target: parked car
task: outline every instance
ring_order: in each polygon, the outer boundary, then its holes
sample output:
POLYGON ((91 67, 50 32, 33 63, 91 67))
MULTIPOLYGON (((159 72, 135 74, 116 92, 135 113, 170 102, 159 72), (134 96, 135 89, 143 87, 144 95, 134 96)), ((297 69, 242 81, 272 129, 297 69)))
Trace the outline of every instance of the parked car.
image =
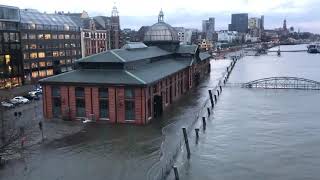
POLYGON ((42 88, 37 88, 32 91, 36 92, 38 92, 36 93, 42 94, 43 90, 42 92, 42 88))
POLYGON ((27 93, 29 94, 27 95, 33 96, 31 97, 35 97, 39 95, 40 93, 37 91, 31 91, 27 93))
POLYGON ((4 101, 2 101, 1 104, 1 106, 8 108, 13 108, 16 106, 14 104, 4 101))
POLYGON ((14 99, 10 99, 9 102, 10 103, 14 105, 15 106, 19 105, 20 104, 18 100, 14 99))
POLYGON ((28 95, 24 95, 23 97, 31 101, 32 100, 39 100, 40 99, 38 95, 34 95, 26 94, 28 95))
POLYGON ((18 96, 11 99, 13 101, 18 101, 16 102, 21 103, 25 104, 30 102, 28 99, 21 96, 18 96))

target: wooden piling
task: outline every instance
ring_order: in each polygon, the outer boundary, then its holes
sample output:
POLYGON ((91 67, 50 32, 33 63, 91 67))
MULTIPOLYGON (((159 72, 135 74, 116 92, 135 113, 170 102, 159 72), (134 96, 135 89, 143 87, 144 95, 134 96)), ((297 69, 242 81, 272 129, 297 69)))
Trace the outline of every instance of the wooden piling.
POLYGON ((202 117, 203 126, 203 130, 207 129, 206 128, 206 118, 204 117, 202 117))
POLYGON ((209 91, 210 100, 212 109, 213 107, 214 109, 214 103, 213 99, 212 92, 211 90, 207 90, 209 91))
POLYGON ((178 171, 177 166, 173 166, 175 178, 175 180, 179 180, 179 175, 178 171))
POLYGON ((207 108, 208 117, 210 117, 211 113, 210 112, 210 108, 207 108))
POLYGON ((185 142, 187 153, 187 158, 190 159, 191 153, 190 154, 190 149, 188 140, 186 128, 184 127, 182 128, 185 142))
POLYGON ((199 138, 199 128, 195 128, 196 138, 199 138))

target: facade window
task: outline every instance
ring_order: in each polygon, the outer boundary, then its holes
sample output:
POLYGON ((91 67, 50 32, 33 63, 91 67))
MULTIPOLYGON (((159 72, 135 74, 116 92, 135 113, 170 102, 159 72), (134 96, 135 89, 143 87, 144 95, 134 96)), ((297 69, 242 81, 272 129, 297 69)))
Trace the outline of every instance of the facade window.
POLYGON ((29 53, 23 53, 23 58, 25 59, 29 59, 30 58, 29 53))
POLYGON ((43 30, 44 28, 44 26, 42 25, 37 24, 36 27, 37 30, 43 30))
POLYGON ((44 49, 44 45, 42 44, 38 44, 38 49, 44 49))
POLYGON ((28 63, 24 63, 24 69, 30 69, 30 64, 28 63))
POLYGON ((132 88, 125 88, 125 120, 129 121, 131 120, 135 120, 135 104, 134 95, 135 97, 134 89, 132 88))
POLYGON ((54 51, 52 52, 53 56, 54 57, 58 57, 59 55, 59 51, 54 51))
POLYGON ((28 35, 29 39, 36 39, 36 35, 34 34, 30 34, 28 35))
POLYGON ((65 35, 65 39, 70 39, 70 35, 66 34, 65 35))
POLYGON ((32 78, 37 78, 38 76, 38 71, 33 71, 32 74, 32 78))
POLYGON ((109 108, 108 93, 108 89, 106 88, 99 88, 99 110, 100 118, 105 118, 103 119, 109 118, 109 108))
POLYGON ((48 69, 47 72, 47 76, 49 76, 53 75, 53 69, 48 69))
POLYGON ((51 34, 44 34, 44 39, 51 39, 51 34))
POLYGON ((38 39, 42 39, 40 40, 44 39, 44 34, 38 34, 38 39))
POLYGON ((43 52, 39 52, 38 55, 39 58, 45 58, 45 53, 43 52))
POLYGON ((32 69, 37 68, 38 68, 38 64, 36 62, 32 62, 34 63, 31 63, 31 68, 34 68, 32 69))
POLYGON ((29 49, 36 49, 37 47, 37 45, 35 44, 30 44, 29 47, 29 49))
POLYGON ((65 51, 60 51, 59 54, 61 56, 65 56, 65 51))
POLYGON ((60 39, 64 39, 64 35, 63 34, 59 34, 58 38, 60 39))
POLYGON ((65 60, 60 60, 60 64, 64 65, 65 64, 65 60))
POLYGON ((72 63, 71 59, 67 59, 66 62, 67 64, 71 64, 72 63))
POLYGON ((40 71, 39 72, 39 77, 46 77, 46 70, 42 70, 40 71))
POLYGON ((47 61, 47 66, 52 66, 52 61, 47 61))
POLYGON ((39 66, 41 67, 45 67, 46 66, 46 62, 42 61, 43 62, 39 62, 39 66))
POLYGON ((56 117, 60 117, 61 115, 61 98, 60 87, 53 86, 52 89, 52 98, 53 104, 52 108, 53 116, 56 117))
POLYGON ((21 39, 25 39, 23 40, 28 39, 27 33, 21 33, 21 39))
POLYGON ((52 34, 52 39, 58 39, 58 35, 56 34, 52 34))
POLYGON ((76 116, 79 117, 85 117, 85 97, 84 88, 80 87, 76 87, 75 89, 76 103, 76 116))
POLYGON ((37 53, 35 52, 31 53, 30 54, 30 59, 36 59, 37 57, 37 53))
POLYGON ((46 51, 45 54, 46 57, 52 57, 52 51, 46 51))

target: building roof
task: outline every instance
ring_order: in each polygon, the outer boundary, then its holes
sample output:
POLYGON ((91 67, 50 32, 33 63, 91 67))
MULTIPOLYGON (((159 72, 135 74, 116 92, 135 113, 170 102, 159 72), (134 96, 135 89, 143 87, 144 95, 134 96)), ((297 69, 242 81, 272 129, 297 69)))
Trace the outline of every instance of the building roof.
POLYGON ((144 83, 140 80, 137 78, 133 76, 128 72, 124 70, 116 70, 96 69, 78 69, 80 70, 76 70, 61 74, 46 78, 43 79, 39 81, 40 83, 44 82, 49 83, 65 83, 86 84, 115 84, 122 85, 120 84, 127 85, 143 85, 144 83))
POLYGON ((190 54, 188 53, 192 54, 195 54, 197 50, 198 46, 196 45, 180 45, 177 50, 176 52, 180 54, 190 54))
POLYGON ((79 27, 71 18, 71 17, 63 15, 57 14, 51 14, 41 13, 37 11, 33 10, 29 10, 28 9, 24 10, 20 10, 21 19, 21 23, 35 24, 42 25, 51 25, 68 26, 79 27))
POLYGON ((116 62, 114 63, 128 62, 156 57, 168 55, 172 54, 172 53, 161 49, 158 47, 152 46, 150 47, 145 48, 127 49, 118 49, 106 51, 101 53, 89 56, 81 59, 76 62, 116 62))
POLYGON ((150 84, 164 78, 185 68, 189 66, 191 60, 185 59, 176 60, 174 59, 164 59, 155 62, 146 64, 136 68, 132 70, 117 70, 95 69, 82 69, 76 70, 58 75, 50 77, 40 80, 40 83, 44 82, 47 83, 64 83, 87 84, 101 84, 124 85, 145 85, 150 84))
POLYGON ((211 55, 207 52, 203 52, 199 53, 199 56, 201 61, 207 59, 211 57, 211 55))
POLYGON ((144 81, 146 84, 150 84, 164 78, 177 72, 189 66, 191 60, 186 60, 188 59, 182 60, 168 59, 164 59, 156 62, 145 64, 145 65, 134 70, 127 70, 135 76, 144 81))
POLYGON ((145 34, 144 39, 144 41, 179 41, 179 39, 177 31, 172 27, 168 24, 163 22, 158 22, 150 27, 145 34))

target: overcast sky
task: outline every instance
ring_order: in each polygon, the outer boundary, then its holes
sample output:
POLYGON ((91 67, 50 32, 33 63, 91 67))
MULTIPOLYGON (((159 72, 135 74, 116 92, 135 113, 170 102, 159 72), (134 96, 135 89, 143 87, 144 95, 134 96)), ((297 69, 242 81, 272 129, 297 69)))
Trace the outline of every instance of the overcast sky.
POLYGON ((265 15, 265 27, 269 29, 282 26, 283 20, 285 17, 288 23, 288 27, 294 26, 297 31, 298 27, 302 31, 308 31, 320 33, 320 0, 197 0, 112 0, 91 0, 87 1, 75 0, 0 0, 0 4, 6 5, 17 6, 20 8, 31 8, 36 9, 42 12, 46 12, 51 13, 55 11, 74 12, 81 12, 84 10, 88 12, 90 16, 101 15, 110 16, 112 8, 115 2, 119 12, 121 24, 121 28, 132 28, 137 29, 144 25, 151 25, 157 21, 157 16, 161 8, 163 8, 165 21, 173 26, 180 26, 190 28, 196 28, 201 29, 201 21, 210 17, 216 17, 216 30, 226 29, 231 20, 231 13, 240 13, 245 12, 249 13, 249 17, 253 17, 265 15))

